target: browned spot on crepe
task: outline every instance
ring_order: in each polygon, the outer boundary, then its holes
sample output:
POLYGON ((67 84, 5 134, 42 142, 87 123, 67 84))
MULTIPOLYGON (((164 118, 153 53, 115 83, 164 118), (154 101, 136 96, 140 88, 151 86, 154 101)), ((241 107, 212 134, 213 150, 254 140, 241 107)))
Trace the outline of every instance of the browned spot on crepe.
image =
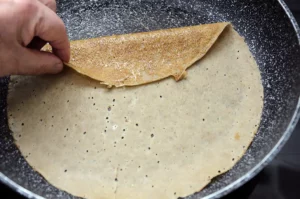
POLYGON ((238 132, 236 133, 234 138, 236 139, 234 140, 238 140, 236 141, 240 140, 240 134, 238 132))

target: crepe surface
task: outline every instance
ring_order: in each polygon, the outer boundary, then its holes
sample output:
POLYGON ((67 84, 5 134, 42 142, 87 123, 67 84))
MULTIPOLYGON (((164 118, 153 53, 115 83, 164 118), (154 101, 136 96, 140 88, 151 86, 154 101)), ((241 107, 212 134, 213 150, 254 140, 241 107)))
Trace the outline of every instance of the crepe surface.
POLYGON ((263 89, 259 70, 245 42, 231 27, 227 27, 205 57, 188 70, 188 77, 178 83, 170 78, 143 86, 108 89, 102 86, 98 82, 83 76, 69 69, 56 76, 32 77, 13 76, 9 87, 8 105, 9 124, 17 145, 31 166, 40 173, 53 185, 74 195, 91 199, 172 198, 184 197, 200 190, 208 184, 212 178, 230 169, 242 157, 257 131, 262 111, 263 101, 263 89))

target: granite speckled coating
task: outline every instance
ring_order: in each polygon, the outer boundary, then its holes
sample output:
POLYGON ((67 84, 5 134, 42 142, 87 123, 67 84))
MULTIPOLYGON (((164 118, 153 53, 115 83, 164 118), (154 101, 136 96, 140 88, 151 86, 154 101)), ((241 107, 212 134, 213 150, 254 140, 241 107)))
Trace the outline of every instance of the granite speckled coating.
MULTIPOLYGON (((270 0, 266 1, 260 0, 166 0, 162 1, 148 0, 133 0, 129 1, 123 0, 58 0, 58 12, 64 21, 71 39, 81 39, 116 34, 120 34, 153 30, 175 27, 185 26, 224 21, 228 21, 232 23, 237 31, 244 37, 260 68, 262 76, 265 95, 263 115, 259 131, 247 153, 233 169, 216 179, 202 191, 187 198, 218 198, 237 188, 257 174, 278 152, 289 137, 299 117, 299 107, 298 103, 300 90, 300 63, 299 28, 287 7, 282 1, 270 0)), ((0 78, 0 180, 12 187, 20 193, 29 198, 74 198, 76 198, 54 187, 45 181, 39 174, 32 170, 14 144, 7 123, 6 101, 8 78, 0 78)))

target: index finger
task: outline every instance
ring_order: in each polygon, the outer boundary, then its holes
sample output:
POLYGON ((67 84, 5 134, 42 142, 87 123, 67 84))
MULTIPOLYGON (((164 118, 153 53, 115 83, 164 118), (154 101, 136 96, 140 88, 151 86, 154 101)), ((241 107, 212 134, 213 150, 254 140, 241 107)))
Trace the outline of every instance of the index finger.
POLYGON ((53 53, 57 56, 63 61, 65 62, 69 62, 70 56, 70 44, 68 38, 66 29, 64 24, 62 20, 50 9, 46 6, 39 2, 38 1, 40 8, 40 20, 38 20, 38 22, 35 27, 35 36, 39 37, 45 41, 49 42, 53 49, 53 53))

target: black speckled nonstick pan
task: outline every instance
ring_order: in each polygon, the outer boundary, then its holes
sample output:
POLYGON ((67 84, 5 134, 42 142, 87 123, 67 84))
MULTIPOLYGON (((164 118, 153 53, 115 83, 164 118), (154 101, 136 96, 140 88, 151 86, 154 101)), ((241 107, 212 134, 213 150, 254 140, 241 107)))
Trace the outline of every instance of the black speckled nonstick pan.
MULTIPOLYGON (((263 114, 259 130, 252 144, 245 155, 232 170, 223 175, 218 177, 202 191, 191 196, 188 198, 219 198, 239 187, 258 173, 264 166, 270 162, 279 151, 290 136, 299 118, 300 70, 300 47, 299 42, 300 34, 299 29, 291 13, 282 0, 144 0, 58 0, 58 13, 65 22, 71 39, 80 39, 115 34, 119 34, 153 30, 165 28, 185 26, 224 21, 230 21, 240 34, 244 36, 259 66, 262 76, 265 96, 263 114)), ((7 124, 7 117, 6 102, 8 78, 1 78, 0 83, 1 96, 0 106, 0 180, 21 194, 29 198, 75 198, 51 185, 29 166, 15 145, 7 124)))

